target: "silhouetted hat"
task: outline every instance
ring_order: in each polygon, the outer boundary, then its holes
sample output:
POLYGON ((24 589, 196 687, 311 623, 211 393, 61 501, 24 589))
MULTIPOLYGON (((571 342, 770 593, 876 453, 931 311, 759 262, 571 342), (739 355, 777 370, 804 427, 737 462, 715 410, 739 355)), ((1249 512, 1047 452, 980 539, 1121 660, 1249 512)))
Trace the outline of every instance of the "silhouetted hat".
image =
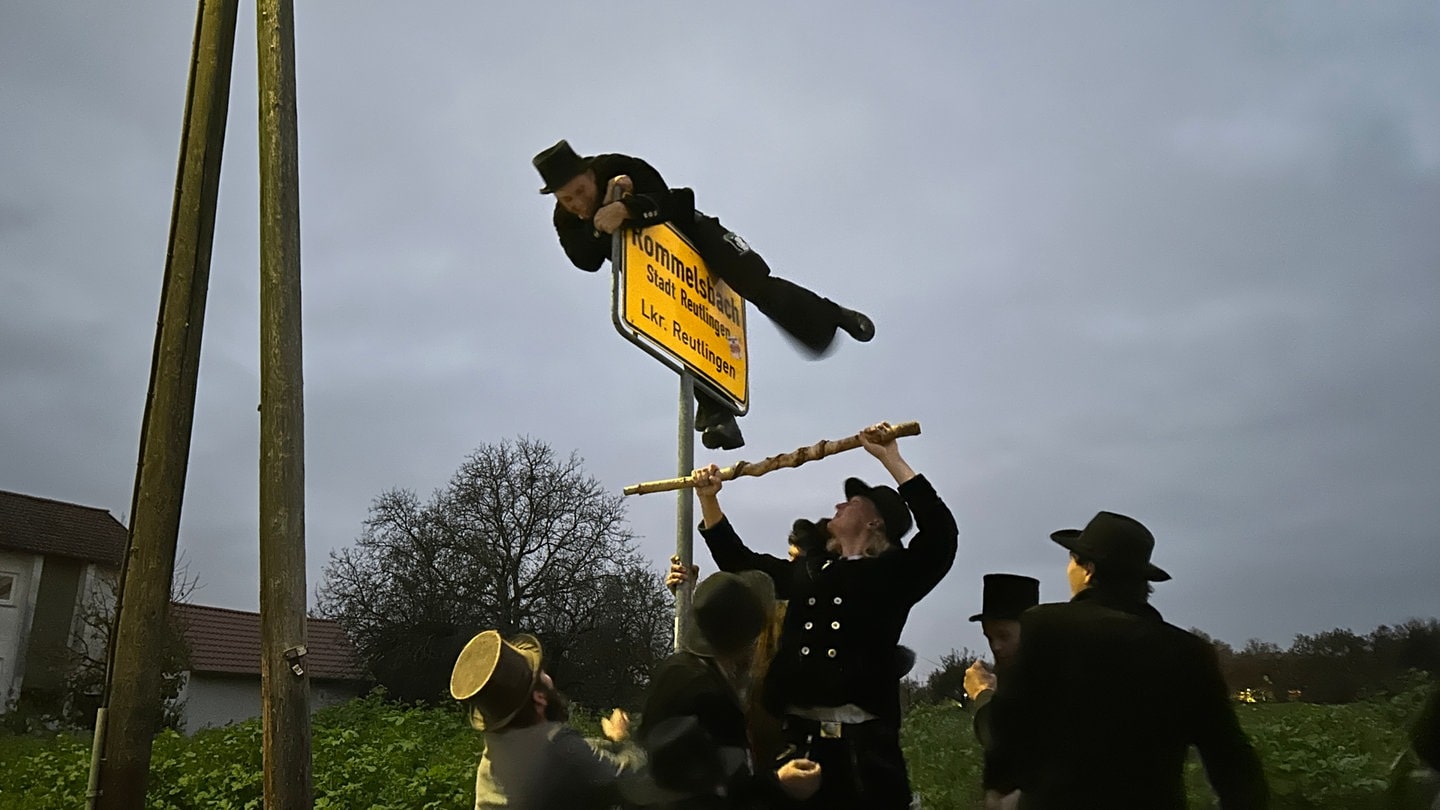
POLYGON ((969 617, 971 622, 986 620, 1009 620, 1018 619, 1021 613, 1039 603, 1039 581, 1031 577, 1002 573, 983 575, 982 612, 969 617))
POLYGON ((705 656, 729 655, 741 651, 756 640, 773 617, 775 602, 774 582, 761 571, 750 570, 737 573, 719 572, 708 577, 697 586, 693 596, 692 607, 696 631, 688 644, 690 651, 705 656))
POLYGON ((1163 581, 1171 579, 1170 574, 1149 562, 1155 543, 1152 533, 1140 522, 1127 516, 1101 510, 1083 530, 1067 529, 1052 533, 1051 539, 1078 555, 1092 560, 1105 562, 1110 567, 1132 572, 1151 581, 1163 581))
POLYGON ((467 704, 471 724, 480 731, 498 731, 504 728, 530 700, 540 669, 542 650, 539 640, 529 634, 519 634, 509 640, 503 639, 497 630, 488 630, 474 636, 462 650, 452 671, 450 689, 452 697, 467 704))
POLYGON ((531 161, 544 180, 545 186, 540 189, 540 193, 546 194, 552 193, 578 175, 590 168, 593 158, 579 156, 569 144, 567 140, 562 139, 552 146, 538 153, 531 161))
POLYGON ((824 554, 830 537, 828 530, 829 518, 823 518, 817 521, 812 521, 802 518, 794 521, 788 540, 789 544, 795 546, 804 556, 818 556, 824 554))
POLYGON ((900 540, 913 526, 913 521, 910 511, 896 489, 883 485, 872 487, 857 478, 848 478, 844 484, 844 492, 847 499, 858 495, 869 499, 875 506, 884 524, 885 534, 892 544, 898 547, 902 545, 900 540))

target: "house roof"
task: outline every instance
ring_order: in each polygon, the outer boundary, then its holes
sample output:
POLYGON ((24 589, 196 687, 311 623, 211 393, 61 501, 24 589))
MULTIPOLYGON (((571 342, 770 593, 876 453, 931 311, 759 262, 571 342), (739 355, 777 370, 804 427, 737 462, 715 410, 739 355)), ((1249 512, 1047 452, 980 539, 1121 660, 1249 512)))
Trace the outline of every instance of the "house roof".
MULTIPOLYGON (((191 672, 255 675, 261 674, 261 650, 260 617, 257 613, 183 603, 172 603, 173 615, 180 620, 181 630, 188 647, 191 672)), ((351 680, 367 680, 353 645, 336 622, 328 619, 307 618, 305 668, 310 679, 351 680)))
POLYGON ((0 548, 37 554, 69 557, 117 568, 123 563, 128 530, 108 512, 102 509, 0 490, 0 548))

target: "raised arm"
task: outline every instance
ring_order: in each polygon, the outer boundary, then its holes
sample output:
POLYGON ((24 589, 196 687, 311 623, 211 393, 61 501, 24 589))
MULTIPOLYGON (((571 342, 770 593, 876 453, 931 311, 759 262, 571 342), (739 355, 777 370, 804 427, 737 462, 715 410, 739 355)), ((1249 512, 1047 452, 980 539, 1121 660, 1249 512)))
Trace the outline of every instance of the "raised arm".
POLYGON ((925 477, 917 473, 901 455, 895 439, 880 442, 880 434, 891 426, 886 422, 881 422, 860 432, 861 445, 885 467, 897 484, 897 489, 914 517, 917 533, 896 562, 907 572, 899 582, 910 602, 917 602, 932 590, 952 567, 958 548, 958 529, 954 516, 925 477))
POLYGON ((733 572, 748 570, 759 570, 769 575, 775 585, 777 598, 789 600, 792 582, 791 561, 770 555, 755 552, 745 546, 721 508, 717 497, 722 485, 718 466, 712 465, 694 471, 695 491, 701 507, 702 515, 701 533, 719 570, 733 572))

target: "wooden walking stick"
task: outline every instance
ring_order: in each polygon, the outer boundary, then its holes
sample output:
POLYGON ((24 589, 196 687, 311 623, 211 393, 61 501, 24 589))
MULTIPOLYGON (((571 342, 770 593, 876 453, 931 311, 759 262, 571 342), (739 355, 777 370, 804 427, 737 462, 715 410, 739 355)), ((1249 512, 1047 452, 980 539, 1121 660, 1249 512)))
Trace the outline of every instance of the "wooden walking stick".
MULTIPOLYGON (((729 481, 741 476, 760 476, 778 469, 797 467, 805 463, 857 448, 861 446, 860 434, 856 434, 837 440, 821 440, 812 445, 799 448, 790 452, 772 456, 755 463, 740 461, 719 471, 721 481, 729 481)), ((625 487, 623 491, 625 496, 670 491, 693 487, 693 480, 689 477, 683 477, 637 484, 625 487)), ((881 441, 888 441, 895 438, 919 435, 921 431, 920 424, 914 420, 893 425, 881 433, 881 441)))

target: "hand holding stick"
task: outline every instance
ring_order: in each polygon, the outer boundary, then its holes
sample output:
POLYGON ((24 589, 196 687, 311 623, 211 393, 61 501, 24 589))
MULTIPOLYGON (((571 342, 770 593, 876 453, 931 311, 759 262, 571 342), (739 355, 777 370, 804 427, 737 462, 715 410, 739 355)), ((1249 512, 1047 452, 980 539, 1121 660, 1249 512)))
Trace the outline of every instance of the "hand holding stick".
MULTIPOLYGON (((821 440, 812 445, 799 448, 788 453, 772 456, 755 463, 741 461, 719 470, 720 480, 727 481, 742 476, 760 476, 778 469, 797 467, 805 463, 862 446, 860 434, 856 434, 837 440, 821 440)), ((625 487, 623 491, 626 496, 678 490, 694 486, 692 477, 686 477, 641 483, 625 487)), ((883 441, 889 441, 895 438, 919 435, 921 431, 919 422, 912 421, 892 425, 883 435, 883 441)))

